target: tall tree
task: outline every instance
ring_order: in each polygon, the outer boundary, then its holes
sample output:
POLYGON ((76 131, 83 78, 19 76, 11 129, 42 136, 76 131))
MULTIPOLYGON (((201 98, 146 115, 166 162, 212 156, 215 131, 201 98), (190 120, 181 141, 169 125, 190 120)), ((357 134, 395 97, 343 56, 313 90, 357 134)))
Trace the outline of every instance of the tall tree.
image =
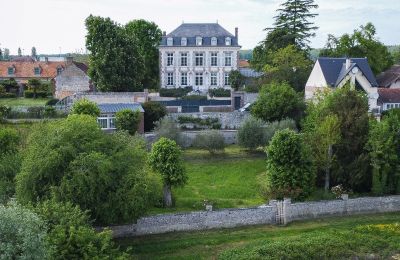
POLYGON ((144 67, 144 71, 143 78, 141 82, 144 88, 157 89, 159 84, 159 54, 158 47, 161 40, 162 35, 162 31, 155 23, 141 19, 139 20, 134 20, 126 24, 125 27, 128 36, 133 38, 137 45, 138 51, 143 60, 144 67))
POLYGON ((9 58, 10 55, 10 52, 8 48, 5 48, 4 51, 4 60, 9 60, 10 56, 9 58))
POLYGON ((3 60, 3 52, 1 48, 0 49, 0 60, 3 60))
POLYGON ((367 57, 372 70, 376 75, 393 65, 393 58, 388 49, 376 36, 376 27, 371 23, 367 23, 366 25, 354 30, 353 34, 344 34, 340 37, 336 37, 332 35, 329 35, 325 48, 320 52, 320 56, 339 57, 343 57, 362 58, 367 57))
POLYGON ((139 53, 138 44, 134 37, 128 37, 127 33, 124 27, 116 23, 109 18, 104 18, 90 15, 85 22, 87 30, 86 41, 86 46, 90 53, 89 60, 90 58, 89 75, 100 91, 115 91, 119 92, 128 91, 138 91, 142 90, 142 81, 144 72, 143 67, 143 61, 139 53))
POLYGON ((22 56, 22 52, 20 46, 18 49, 18 56, 22 56))
POLYGON ((33 46, 31 50, 31 57, 36 58, 37 55, 36 48, 33 46))

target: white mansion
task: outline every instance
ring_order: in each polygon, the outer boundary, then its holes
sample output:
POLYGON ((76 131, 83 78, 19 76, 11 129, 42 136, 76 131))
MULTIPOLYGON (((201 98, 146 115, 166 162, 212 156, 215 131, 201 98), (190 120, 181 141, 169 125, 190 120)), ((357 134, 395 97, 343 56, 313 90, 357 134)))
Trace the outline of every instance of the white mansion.
POLYGON ((229 75, 230 71, 238 69, 238 60, 240 47, 238 44, 238 28, 235 28, 235 36, 230 33, 217 23, 184 23, 167 35, 164 31, 161 43, 159 47, 160 57, 160 80, 161 88, 174 88, 191 86, 195 90, 199 90, 205 92, 212 88, 230 88, 229 81, 229 75))

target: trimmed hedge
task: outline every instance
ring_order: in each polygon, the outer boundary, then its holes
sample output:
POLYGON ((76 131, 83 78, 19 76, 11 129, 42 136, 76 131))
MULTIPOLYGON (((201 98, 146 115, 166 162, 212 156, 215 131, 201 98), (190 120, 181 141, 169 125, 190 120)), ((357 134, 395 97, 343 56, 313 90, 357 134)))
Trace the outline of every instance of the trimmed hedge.
POLYGON ((214 88, 216 89, 210 89, 208 92, 211 97, 230 97, 231 95, 231 91, 228 89, 218 88, 214 88))
POLYGON ((5 92, 1 93, 0 94, 0 98, 16 98, 17 96, 15 93, 5 92))
MULTIPOLYGON (((36 98, 47 98, 48 96, 48 92, 46 91, 36 91, 36 98)), ((34 98, 34 91, 30 90, 25 90, 24 93, 24 97, 27 98, 34 98)))
POLYGON ((185 100, 207 100, 207 96, 199 95, 186 95, 188 96, 184 96, 180 99, 185 100))
POLYGON ((191 87, 186 87, 184 88, 173 88, 171 89, 163 88, 159 90, 159 93, 161 97, 175 97, 177 98, 182 97, 186 95, 194 89, 191 87))

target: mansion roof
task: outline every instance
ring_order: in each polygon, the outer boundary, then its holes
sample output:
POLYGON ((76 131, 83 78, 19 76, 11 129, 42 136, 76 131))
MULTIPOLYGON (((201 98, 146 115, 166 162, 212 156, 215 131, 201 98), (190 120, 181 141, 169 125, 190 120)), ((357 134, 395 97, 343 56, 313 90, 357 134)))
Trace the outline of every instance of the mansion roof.
POLYGON ((390 87, 392 84, 398 82, 396 81, 400 81, 400 65, 395 65, 391 67, 391 68, 384 72, 379 75, 378 74, 377 81, 380 87, 390 87))
POLYGON ((398 88, 379 88, 378 91, 379 94, 378 103, 400 103, 400 89, 398 88))

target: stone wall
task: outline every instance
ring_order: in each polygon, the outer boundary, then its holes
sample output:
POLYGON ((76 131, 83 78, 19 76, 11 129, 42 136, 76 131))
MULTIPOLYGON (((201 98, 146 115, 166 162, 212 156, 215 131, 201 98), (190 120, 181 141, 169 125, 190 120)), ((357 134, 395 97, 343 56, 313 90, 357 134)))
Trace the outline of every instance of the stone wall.
POLYGON ((203 230, 221 228, 229 228, 243 226, 263 224, 286 224, 296 220, 302 220, 332 216, 338 216, 362 214, 392 212, 400 212, 400 196, 388 196, 386 197, 368 197, 352 199, 347 198, 327 201, 296 203, 291 203, 290 198, 283 201, 272 201, 267 205, 252 208, 228 209, 213 211, 204 211, 174 214, 165 214, 139 218, 136 224, 109 227, 113 232, 113 237, 124 237, 157 234, 179 231, 188 231, 203 230))
POLYGON ((171 113, 167 116, 177 121, 179 116, 188 116, 196 118, 203 118, 201 119, 210 118, 218 118, 222 129, 238 129, 243 122, 248 118, 250 117, 250 113, 248 112, 243 112, 236 111, 232 112, 227 112, 229 113, 221 112, 213 112, 191 113, 187 113, 183 114, 179 113, 171 113))

